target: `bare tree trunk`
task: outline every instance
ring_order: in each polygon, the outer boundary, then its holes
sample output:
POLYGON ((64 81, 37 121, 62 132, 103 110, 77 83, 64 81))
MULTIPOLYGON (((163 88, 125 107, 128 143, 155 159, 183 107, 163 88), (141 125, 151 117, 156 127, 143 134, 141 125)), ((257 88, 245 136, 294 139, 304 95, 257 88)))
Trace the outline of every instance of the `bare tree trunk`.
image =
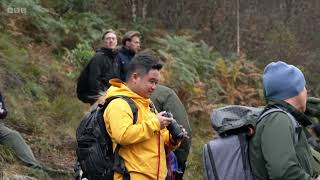
POLYGON ((143 0, 142 14, 142 18, 144 22, 145 21, 147 13, 147 8, 149 1, 147 0, 143 0))
POLYGON ((240 56, 240 11, 239 5, 240 1, 239 3, 240 0, 237 0, 237 56, 240 56))
POLYGON ((137 14, 136 9, 137 11, 136 1, 135 0, 131 0, 131 7, 132 19, 135 24, 136 21, 137 15, 136 12, 137 14))

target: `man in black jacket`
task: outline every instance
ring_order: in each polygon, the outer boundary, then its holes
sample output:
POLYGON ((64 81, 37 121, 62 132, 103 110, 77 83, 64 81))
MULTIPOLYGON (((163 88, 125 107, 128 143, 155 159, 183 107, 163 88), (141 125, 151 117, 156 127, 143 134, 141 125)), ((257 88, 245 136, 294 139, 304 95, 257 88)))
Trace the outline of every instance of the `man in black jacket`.
POLYGON ((127 67, 131 60, 134 56, 140 49, 140 33, 137 31, 129 31, 123 36, 122 41, 122 48, 120 49, 116 58, 116 60, 119 65, 120 75, 120 79, 125 82, 126 81, 127 71, 127 67))
POLYGON ((110 86, 109 81, 110 79, 115 78, 119 76, 118 64, 115 60, 116 53, 114 50, 117 45, 117 37, 115 31, 111 30, 107 30, 103 35, 102 38, 104 45, 103 47, 96 50, 96 53, 81 73, 78 79, 77 86, 77 95, 80 100, 85 103, 94 104, 101 95, 101 93, 105 92, 110 86))

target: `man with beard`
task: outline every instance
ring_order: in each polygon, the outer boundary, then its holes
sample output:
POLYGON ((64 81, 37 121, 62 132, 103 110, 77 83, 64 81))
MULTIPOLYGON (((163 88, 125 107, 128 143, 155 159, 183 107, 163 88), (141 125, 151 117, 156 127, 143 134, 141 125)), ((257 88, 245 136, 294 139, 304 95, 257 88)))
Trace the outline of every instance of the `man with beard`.
POLYGON ((122 41, 122 48, 120 49, 116 58, 116 62, 117 61, 119 65, 120 75, 120 79, 125 82, 126 80, 128 64, 129 64, 131 60, 134 56, 140 49, 140 33, 137 31, 129 31, 123 36, 122 41))

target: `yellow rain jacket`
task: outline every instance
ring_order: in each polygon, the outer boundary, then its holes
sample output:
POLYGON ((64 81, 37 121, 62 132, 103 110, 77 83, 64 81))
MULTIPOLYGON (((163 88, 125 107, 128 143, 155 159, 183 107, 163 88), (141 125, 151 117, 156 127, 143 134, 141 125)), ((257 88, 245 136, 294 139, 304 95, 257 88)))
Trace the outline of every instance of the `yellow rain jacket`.
MULTIPOLYGON (((115 150, 116 144, 120 144, 121 146, 119 153, 124 160, 126 168, 128 169, 131 179, 132 180, 157 179, 158 169, 159 166, 159 179, 164 180, 167 174, 166 159, 164 144, 169 141, 169 133, 167 129, 160 130, 160 124, 155 113, 152 112, 149 107, 151 100, 140 96, 129 89, 122 81, 115 79, 109 81, 112 86, 111 86, 106 93, 105 98, 118 95, 122 95, 130 97, 134 101, 138 111, 138 116, 136 124, 133 124, 133 115, 129 104, 124 100, 119 98, 114 100, 109 104, 104 113, 104 118, 107 131, 111 137, 113 142, 113 147, 115 150)), ((116 172, 113 179, 118 180, 122 179, 122 175, 116 172)))

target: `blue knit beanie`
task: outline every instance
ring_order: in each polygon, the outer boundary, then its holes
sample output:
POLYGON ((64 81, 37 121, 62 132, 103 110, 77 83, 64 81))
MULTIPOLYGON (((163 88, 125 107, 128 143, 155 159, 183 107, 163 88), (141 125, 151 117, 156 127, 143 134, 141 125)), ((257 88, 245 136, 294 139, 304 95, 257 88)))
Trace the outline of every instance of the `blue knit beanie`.
POLYGON ((263 80, 263 84, 265 92, 266 98, 270 100, 270 99, 279 100, 284 100, 293 97, 297 95, 304 89, 305 85, 305 79, 303 73, 296 67, 292 65, 288 65, 287 63, 280 61, 276 62, 273 62, 267 65, 265 69, 264 68, 263 80))

